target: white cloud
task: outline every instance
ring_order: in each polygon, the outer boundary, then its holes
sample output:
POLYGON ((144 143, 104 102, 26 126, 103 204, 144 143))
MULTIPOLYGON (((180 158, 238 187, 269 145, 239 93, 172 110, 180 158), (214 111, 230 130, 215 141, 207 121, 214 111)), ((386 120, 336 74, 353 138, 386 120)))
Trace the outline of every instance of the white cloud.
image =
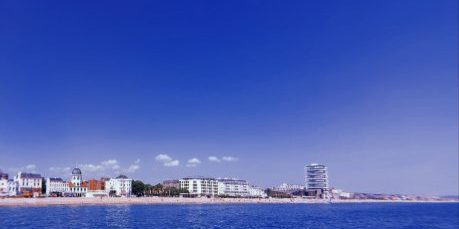
POLYGON ((155 161, 162 162, 164 166, 169 167, 174 167, 179 165, 181 163, 177 160, 171 159, 173 158, 166 154, 160 154, 155 157, 155 161))
POLYGON ((69 167, 51 167, 48 169, 52 172, 59 173, 59 174, 63 173, 67 174, 70 173, 71 168, 69 167))
POLYGON ((86 164, 82 164, 78 166, 80 167, 79 168, 84 172, 101 172, 105 170, 105 169, 102 165, 86 164))
POLYGON ((214 156, 209 156, 208 159, 209 161, 214 162, 221 162, 221 161, 218 157, 214 156))
POLYGON ((235 162, 239 160, 238 158, 231 156, 224 156, 220 158, 219 158, 215 156, 209 156, 208 159, 211 162, 219 162, 223 161, 228 162, 235 162))
POLYGON ((123 170, 125 173, 133 173, 140 169, 140 164, 139 166, 140 160, 141 159, 136 159, 133 164, 130 165, 127 169, 123 170))
POLYGON ((103 172, 108 170, 117 171, 121 168, 120 167, 119 162, 115 159, 108 159, 110 160, 103 161, 98 164, 80 164, 79 167, 83 172, 103 172))
POLYGON ((32 164, 27 165, 25 166, 25 170, 35 170, 36 169, 36 165, 32 164))
POLYGON ((21 167, 15 168, 8 168, 7 171, 13 173, 20 172, 18 171, 25 172, 36 172, 36 170, 37 166, 34 164, 29 164, 21 167))
POLYGON ((109 159, 111 160, 103 161, 102 160, 101 164, 104 168, 108 168, 111 169, 116 170, 120 168, 118 161, 114 159, 109 159))
POLYGON ((197 158, 191 158, 193 159, 189 159, 186 166, 189 167, 195 167, 201 163, 201 161, 197 158))
POLYGON ((181 163, 177 160, 173 160, 171 161, 166 162, 165 161, 164 166, 169 167, 174 167, 179 165, 181 163))
POLYGON ((238 158, 230 156, 223 156, 222 159, 223 161, 234 162, 240 160, 238 158))
POLYGON ((156 156, 155 159, 156 161, 165 162, 171 161, 172 159, 169 155, 165 154, 160 154, 156 156))
POLYGON ((137 171, 139 168, 140 170, 140 166, 137 164, 132 164, 134 165, 130 165, 128 169, 124 171, 127 173, 133 173, 137 171))

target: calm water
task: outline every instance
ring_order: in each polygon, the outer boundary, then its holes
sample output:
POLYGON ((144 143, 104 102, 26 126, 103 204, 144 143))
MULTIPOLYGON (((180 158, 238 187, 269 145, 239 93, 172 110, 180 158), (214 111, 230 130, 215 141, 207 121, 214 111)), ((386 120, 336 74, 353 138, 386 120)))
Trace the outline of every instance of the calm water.
POLYGON ((278 228, 459 228, 459 204, 408 204, 404 203, 394 204, 335 204, 313 205, 285 204, 271 205, 143 205, 78 206, 28 207, 0 207, 0 228, 278 228))

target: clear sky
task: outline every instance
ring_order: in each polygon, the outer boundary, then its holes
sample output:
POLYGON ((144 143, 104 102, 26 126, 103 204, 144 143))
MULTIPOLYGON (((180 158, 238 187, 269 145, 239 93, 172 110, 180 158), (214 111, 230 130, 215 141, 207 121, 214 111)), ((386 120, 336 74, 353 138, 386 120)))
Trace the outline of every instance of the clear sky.
POLYGON ((287 1, 207 1, 22 1, 6 0, 0 2, 0 169, 12 173, 21 170, 39 172, 47 176, 69 177, 68 167, 80 166, 86 178, 122 173, 151 183, 189 175, 242 178, 265 187, 283 183, 304 183, 303 166, 308 163, 316 162, 328 165, 331 185, 348 191, 425 194, 458 194, 458 4, 456 0, 427 1, 287 1))

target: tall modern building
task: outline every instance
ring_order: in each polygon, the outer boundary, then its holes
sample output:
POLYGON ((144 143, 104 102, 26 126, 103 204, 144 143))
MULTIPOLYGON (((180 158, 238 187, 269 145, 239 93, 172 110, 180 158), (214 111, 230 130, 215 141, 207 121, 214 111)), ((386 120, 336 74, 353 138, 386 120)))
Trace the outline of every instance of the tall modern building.
POLYGON ((328 174, 326 166, 315 163, 304 166, 306 167, 305 168, 305 179, 306 189, 309 196, 313 196, 321 198, 328 198, 329 194, 328 174))

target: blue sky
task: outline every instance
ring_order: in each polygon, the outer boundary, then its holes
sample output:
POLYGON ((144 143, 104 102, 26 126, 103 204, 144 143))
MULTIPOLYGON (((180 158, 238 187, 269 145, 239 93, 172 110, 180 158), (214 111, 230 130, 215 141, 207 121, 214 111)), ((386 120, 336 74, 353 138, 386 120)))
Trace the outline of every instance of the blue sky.
POLYGON ((428 194, 458 194, 458 91, 457 87, 458 23, 457 0, 439 1, 292 1, 287 4, 273 1, 238 1, 220 2, 210 1, 168 2, 138 1, 129 3, 120 1, 34 2, 1 1, 0 9, 0 168, 11 173, 17 170, 36 171, 49 176, 68 177, 68 167, 81 166, 86 178, 121 173, 153 183, 189 175, 200 175, 243 178, 265 187, 283 183, 303 183, 303 165, 315 162, 328 164, 331 185, 351 191, 428 194))

